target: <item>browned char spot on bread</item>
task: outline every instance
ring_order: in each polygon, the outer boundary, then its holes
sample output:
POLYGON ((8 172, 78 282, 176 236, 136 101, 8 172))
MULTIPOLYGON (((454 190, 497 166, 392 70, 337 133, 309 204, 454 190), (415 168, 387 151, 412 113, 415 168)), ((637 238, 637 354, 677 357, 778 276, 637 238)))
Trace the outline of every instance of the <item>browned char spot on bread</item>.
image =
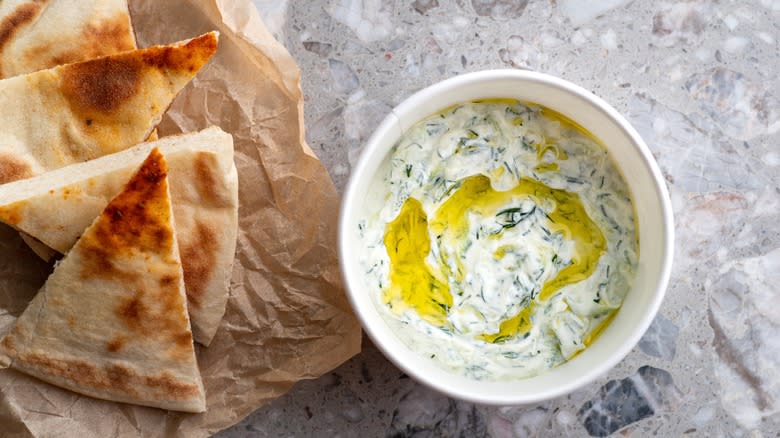
POLYGON ((160 282, 160 287, 162 288, 171 287, 177 284, 179 277, 174 275, 165 275, 161 277, 160 282))
POLYGON ((7 334, 0 342, 0 346, 5 353, 10 353, 15 352, 16 346, 13 335, 11 334, 7 334))
MULTIPOLYGON (((154 149, 125 187, 123 191, 112 200, 95 223, 91 233, 82 237, 82 252, 97 251, 110 260, 128 255, 130 250, 157 254, 172 247, 173 235, 170 219, 170 208, 167 193, 167 165, 159 151, 154 149)), ((85 275, 102 276, 103 266, 97 266, 98 270, 85 265, 85 275)))
POLYGON ((7 355, 12 356, 17 354, 17 350, 18 343, 23 343, 26 337, 24 331, 20 325, 16 324, 13 328, 0 342, 0 347, 7 355))
POLYGON ((133 369, 119 363, 96 364, 77 359, 57 358, 41 354, 34 353, 21 357, 21 362, 31 365, 33 369, 37 371, 44 380, 48 377, 63 379, 76 388, 90 389, 122 396, 139 397, 138 389, 143 388, 150 391, 150 396, 161 399, 176 400, 188 399, 197 395, 200 391, 197 385, 181 382, 168 372, 146 376, 141 376, 133 369))
POLYGON ((149 322, 152 316, 144 300, 145 291, 139 290, 130 298, 125 300, 116 310, 117 316, 131 329, 140 331, 145 328, 144 324, 149 322))
POLYGON ((216 191, 216 176, 214 173, 217 167, 217 158, 212 154, 204 152, 198 152, 195 157, 194 163, 195 179, 198 193, 206 200, 210 200, 218 198, 218 194, 216 191))
POLYGON ((173 70, 181 72, 188 72, 193 74, 202 67, 205 63, 217 51, 217 38, 212 34, 205 34, 191 40, 182 46, 158 46, 147 49, 142 52, 141 58, 147 66, 156 68, 173 70))
POLYGON ((13 226, 18 225, 22 220, 22 210, 25 203, 23 200, 0 208, 0 221, 13 226))
POLYGON ((195 385, 184 384, 176 380, 174 376, 169 373, 164 372, 156 376, 150 376, 145 378, 145 382, 148 387, 154 388, 174 399, 185 399, 200 392, 195 385))
MULTIPOLYGON (((0 21, 0 54, 2 54, 4 48, 20 29, 30 23, 37 17, 41 10, 41 6, 47 0, 34 0, 20 5, 0 21)), ((0 78, 6 77, 2 73, 2 63, 0 63, 0 78)))
MULTIPOLYGON (((133 295, 122 300, 115 310, 115 314, 125 325, 129 329, 144 339, 152 339, 159 340, 159 343, 166 346, 168 353, 172 358, 185 357, 192 352, 192 335, 188 325, 182 319, 185 312, 185 303, 179 297, 178 281, 159 288, 151 288, 147 290, 139 289, 133 295)), ((127 339, 123 339, 117 349, 125 345, 127 339)), ((114 345, 113 339, 108 346, 109 352, 114 345)))
POLYGON ((113 353, 117 352, 122 349, 127 339, 126 337, 122 336, 116 336, 110 340, 107 344, 107 351, 113 353))
POLYGON ((201 222, 196 222, 194 234, 180 237, 180 245, 183 270, 188 302, 196 308, 200 307, 210 279, 213 274, 218 249, 217 234, 213 227, 201 222))
POLYGON ((203 203, 222 206, 230 204, 228 193, 220 179, 221 170, 219 164, 219 158, 213 153, 200 151, 196 153, 193 164, 193 170, 195 174, 196 189, 203 203))
POLYGON ((114 17, 103 21, 97 24, 91 24, 86 27, 82 33, 81 37, 83 42, 82 47, 84 54, 91 57, 92 54, 104 53, 108 51, 115 53, 131 50, 136 47, 133 35, 130 28, 129 18, 126 14, 122 13, 114 17))
POLYGON ((113 393, 121 393, 131 396, 138 396, 132 381, 136 375, 134 371, 122 365, 112 364, 101 366, 83 360, 73 359, 60 359, 45 354, 31 353, 19 358, 24 363, 28 363, 44 375, 64 379, 76 386, 98 390, 109 390, 113 393))
MULTIPOLYGON (((137 59, 122 57, 105 57, 66 66, 63 70, 61 89, 76 113, 90 114, 94 118, 94 113, 110 114, 118 109, 128 100, 137 93, 142 74, 143 66, 137 59)), ((91 120, 88 116, 83 118, 91 120)))
POLYGON ((0 152, 0 184, 4 184, 10 182, 31 177, 33 173, 31 166, 26 162, 11 154, 0 152))

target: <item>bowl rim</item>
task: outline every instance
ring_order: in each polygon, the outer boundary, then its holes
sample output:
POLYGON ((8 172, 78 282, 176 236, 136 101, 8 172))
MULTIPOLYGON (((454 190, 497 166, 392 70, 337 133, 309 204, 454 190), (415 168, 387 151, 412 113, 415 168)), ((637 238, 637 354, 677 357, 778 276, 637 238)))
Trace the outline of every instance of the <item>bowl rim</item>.
POLYGON ((524 70, 502 69, 492 69, 463 74, 430 85, 414 93, 395 106, 375 130, 364 146, 357 163, 352 170, 343 196, 339 214, 338 237, 339 265, 347 297, 364 330, 384 356, 404 372, 419 382, 453 398, 488 405, 512 405, 536 403, 568 394, 590 383, 605 374, 628 355, 647 330, 657 314, 667 290, 671 274, 674 249, 674 225, 671 200, 664 178, 648 147, 636 130, 621 114, 604 100, 580 86, 566 80, 548 74, 524 70), (384 151, 379 151, 381 138, 392 131, 395 125, 404 134, 400 126, 400 114, 412 111, 420 102, 472 83, 495 80, 509 80, 528 83, 533 82, 560 89, 600 112, 614 123, 630 141, 630 146, 639 156, 652 177, 653 184, 652 189, 661 206, 662 227, 662 261, 650 304, 640 320, 633 327, 630 334, 610 356, 568 383, 530 394, 478 394, 464 391, 433 381, 413 367, 399 360, 371 325, 377 321, 370 320, 356 298, 348 276, 347 257, 349 250, 347 246, 347 216, 363 191, 364 184, 372 181, 373 175, 366 175, 369 158, 379 152, 385 156, 393 146, 384 151))

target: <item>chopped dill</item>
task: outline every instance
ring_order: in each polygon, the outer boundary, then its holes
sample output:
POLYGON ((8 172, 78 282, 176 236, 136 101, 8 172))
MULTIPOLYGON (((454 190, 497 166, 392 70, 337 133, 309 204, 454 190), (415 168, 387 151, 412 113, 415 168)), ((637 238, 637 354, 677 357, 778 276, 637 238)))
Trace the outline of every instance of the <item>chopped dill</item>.
POLYGON ((429 123, 427 124, 426 125, 426 133, 430 136, 434 136, 443 132, 447 129, 445 125, 438 123, 429 123))
POLYGON ((506 113, 508 113, 517 116, 521 116, 525 113, 523 113, 510 106, 509 105, 506 109, 506 113))
POLYGON ((533 215, 536 210, 535 204, 530 210, 525 210, 521 207, 510 208, 499 211, 496 215, 497 223, 504 229, 512 228, 533 215))

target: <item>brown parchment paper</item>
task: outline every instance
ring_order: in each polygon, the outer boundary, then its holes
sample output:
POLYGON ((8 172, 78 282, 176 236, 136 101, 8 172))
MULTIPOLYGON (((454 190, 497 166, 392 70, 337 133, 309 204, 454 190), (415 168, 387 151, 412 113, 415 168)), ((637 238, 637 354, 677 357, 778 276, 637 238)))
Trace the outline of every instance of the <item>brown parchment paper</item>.
MULTIPOLYGON (((342 289, 336 253, 336 231, 339 197, 325 169, 305 143, 299 69, 289 54, 266 30, 250 0, 130 0, 130 9, 140 46, 178 41, 215 29, 221 31, 218 53, 176 100, 160 127, 160 135, 198 130, 214 124, 234 135, 240 189, 239 234, 229 302, 221 326, 209 348, 197 347, 197 356, 207 393, 207 413, 186 414, 98 400, 60 389, 9 369, 0 370, 0 436, 145 436, 203 437, 234 424, 265 403, 287 391, 296 381, 321 376, 360 351, 360 329, 342 289)), ((0 226, 0 335, 5 334, 45 280, 51 267, 36 259, 11 229, 0 226)))

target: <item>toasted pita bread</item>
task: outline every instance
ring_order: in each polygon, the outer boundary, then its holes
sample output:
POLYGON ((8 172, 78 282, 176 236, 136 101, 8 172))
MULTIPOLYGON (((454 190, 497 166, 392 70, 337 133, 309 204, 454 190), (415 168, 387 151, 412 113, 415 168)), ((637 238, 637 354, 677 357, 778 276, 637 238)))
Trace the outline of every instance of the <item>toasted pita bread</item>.
POLYGON ((80 0, 2 0, 0 4, 0 79, 28 73, 64 64, 81 61, 135 49, 136 45, 126 0, 91 0, 87 2, 80 0))
MULTIPOLYGON (((38 0, 6 0, 0 2, 0 79, 54 67, 59 65, 91 59, 135 49, 136 43, 126 0, 93 0, 86 2, 78 0, 57 0, 46 2, 38 0)), ((42 259, 50 261, 57 253, 32 237, 21 233, 22 240, 42 259)), ((149 138, 156 141, 156 130, 149 138)))
POLYGON ((157 46, 58 67, 0 81, 0 161, 0 184, 29 177, 74 163, 85 161, 125 149, 141 142, 148 137, 175 96, 216 51, 217 34, 212 32, 188 41, 168 46, 157 46))
POLYGON ((141 144, 127 150, 87 162, 69 166, 32 178, 0 186, 0 220, 31 236, 63 254, 68 252, 80 235, 116 194, 151 150, 157 146, 167 158, 170 170, 170 181, 174 215, 177 225, 179 247, 182 254, 190 315, 196 341, 207 346, 213 337, 225 311, 237 237, 238 183, 233 157, 232 137, 220 129, 213 127, 197 133, 166 137, 155 142, 141 144))
MULTIPOLYGON (((46 262, 50 262, 61 253, 46 245, 34 237, 20 231, 20 236, 25 244, 40 258, 46 262)), ((146 140, 147 141, 154 141, 159 139, 157 130, 155 128, 146 140)))
POLYGON ((64 388, 97 398, 190 412, 204 412, 205 395, 195 355, 186 306, 181 265, 174 231, 165 160, 157 149, 153 151, 121 193, 111 201, 54 271, 7 336, 0 341, 0 363, 64 388))

